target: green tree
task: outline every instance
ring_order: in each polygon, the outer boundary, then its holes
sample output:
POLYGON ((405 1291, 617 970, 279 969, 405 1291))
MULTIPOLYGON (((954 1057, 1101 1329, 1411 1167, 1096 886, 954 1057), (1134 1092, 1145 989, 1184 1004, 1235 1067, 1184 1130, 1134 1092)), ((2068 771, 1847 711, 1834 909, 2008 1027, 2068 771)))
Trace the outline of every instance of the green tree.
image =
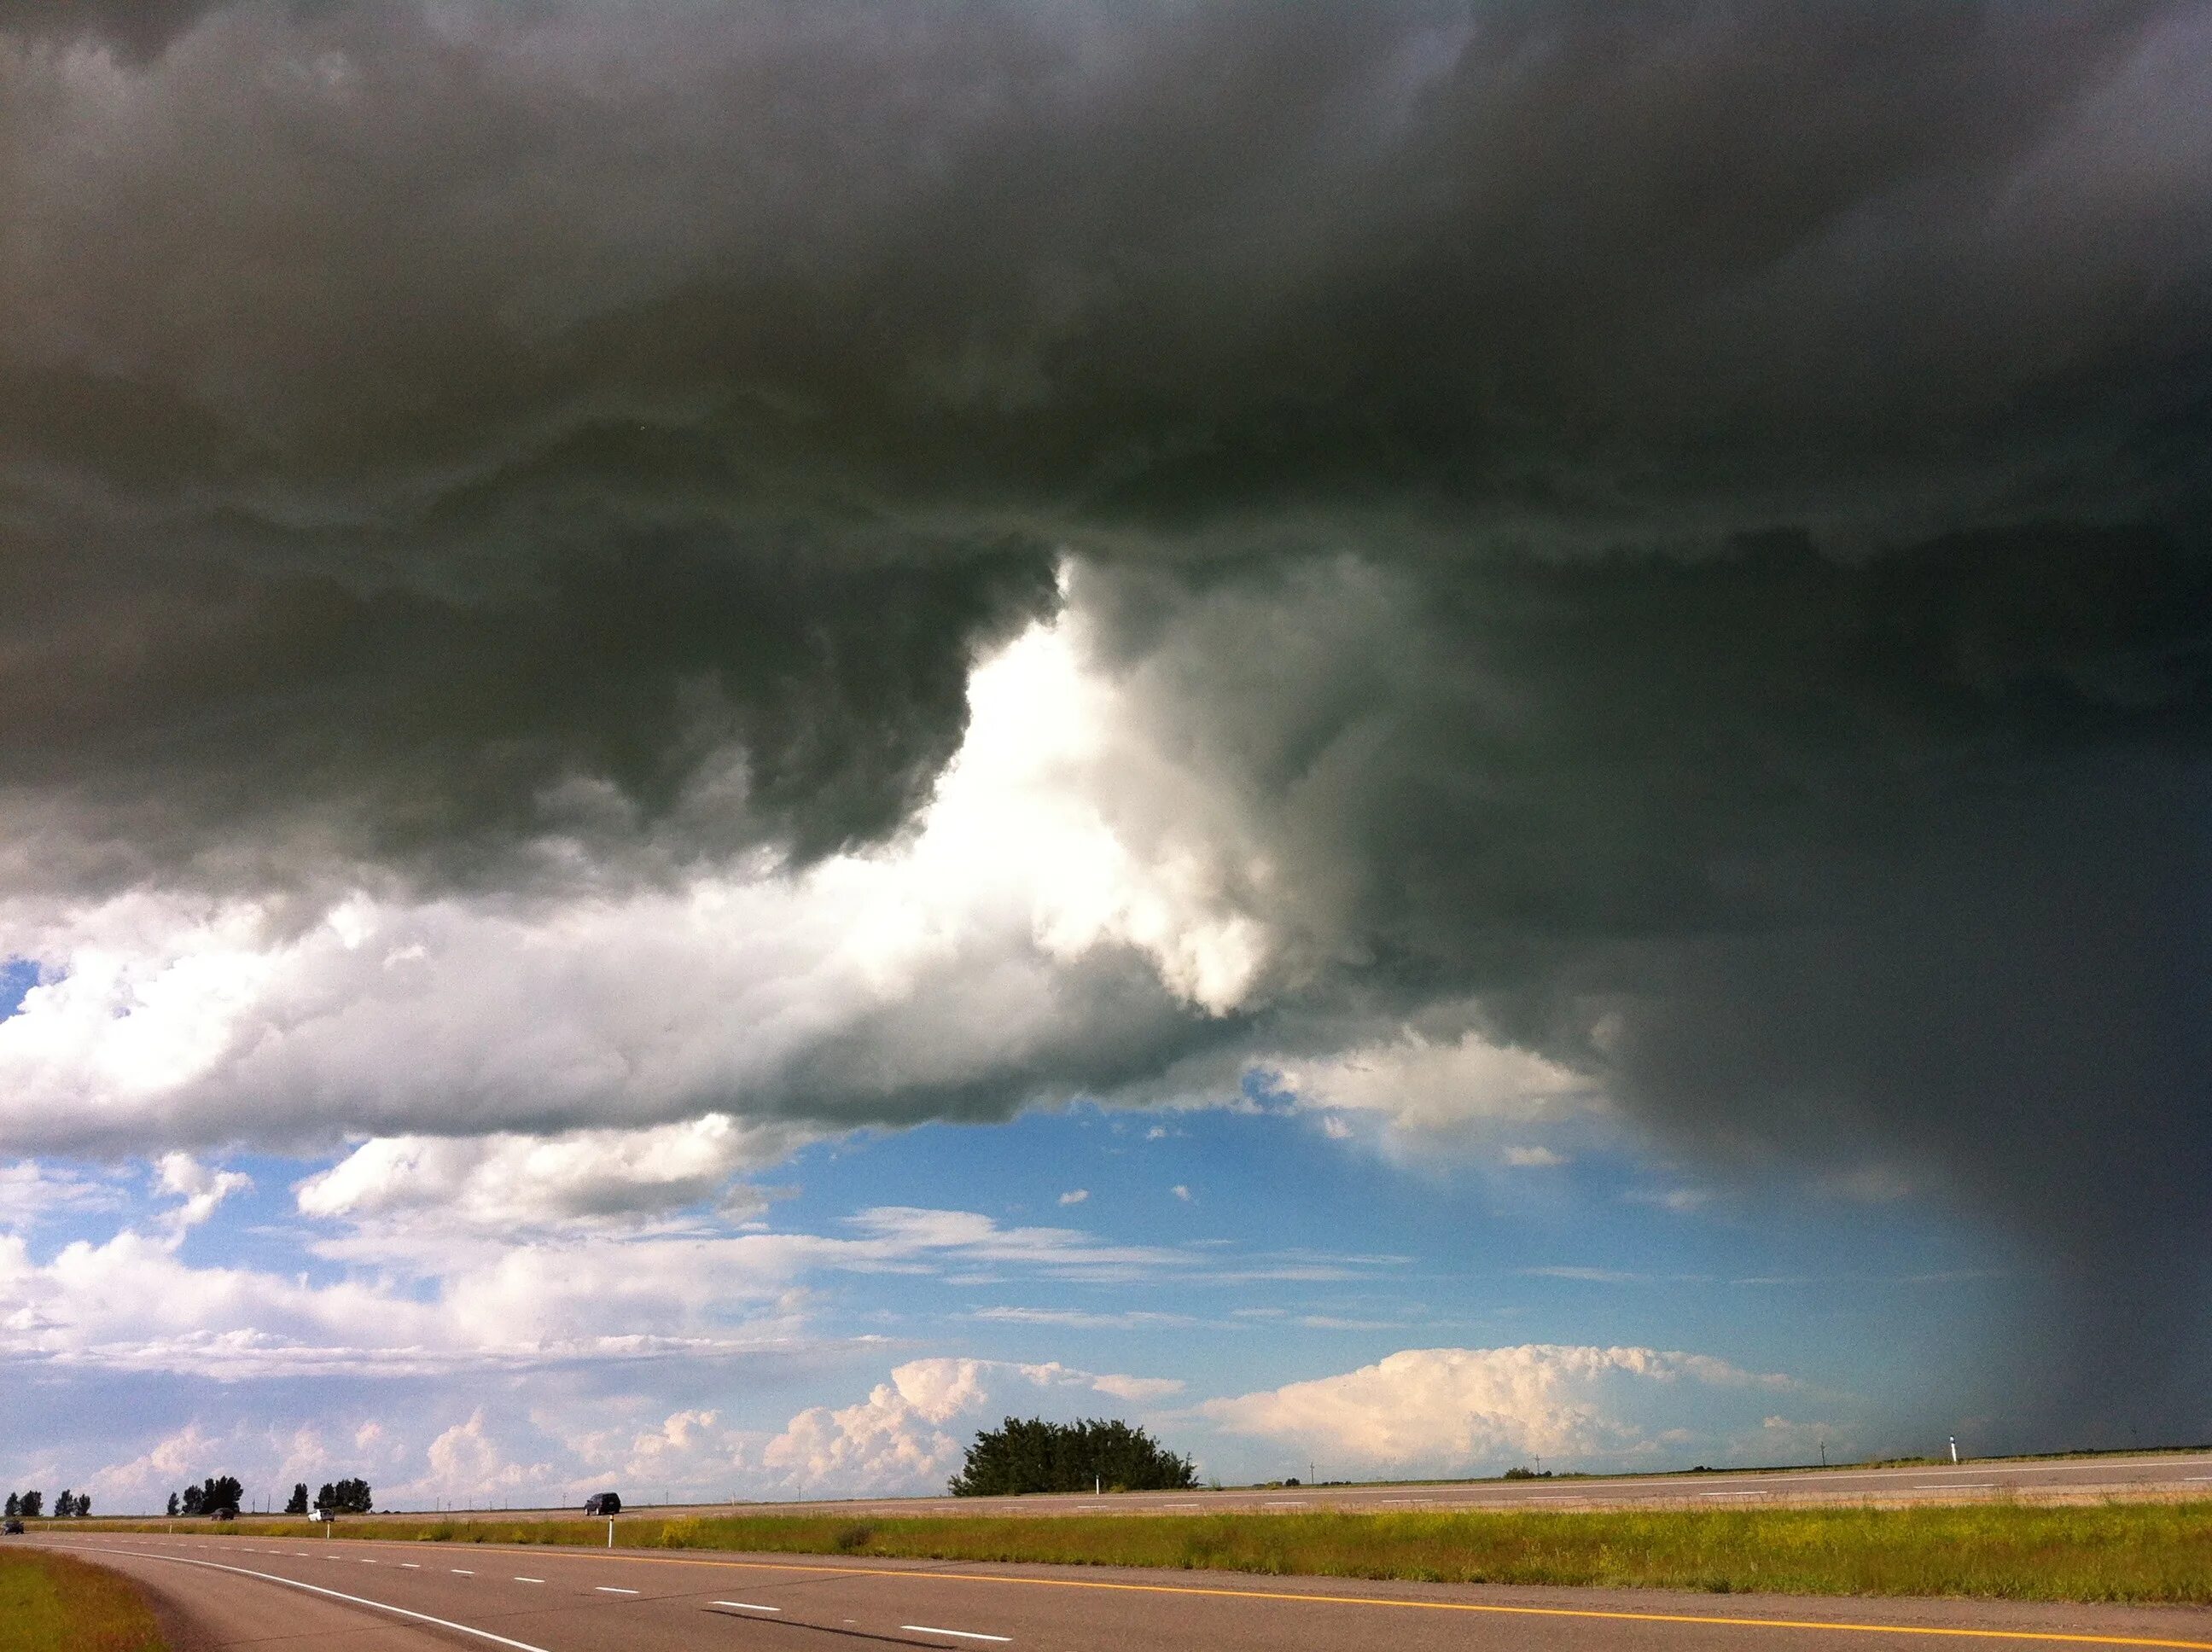
POLYGON ((20 1499, 17 1494, 9 1493, 5 1500, 4 1515, 6 1518, 15 1518, 20 1513, 20 1499))
POLYGON ((31 1490, 21 1493, 18 1501, 18 1512, 21 1516, 27 1519, 41 1517, 44 1503, 43 1493, 40 1491, 31 1490))
POLYGON ((186 1517, 198 1517, 204 1511, 204 1494, 200 1486, 191 1485, 185 1488, 182 1496, 181 1514, 186 1517))
POLYGON ((287 1515, 305 1515, 308 1510, 308 1493, 306 1483, 296 1483, 295 1487, 283 1511, 287 1515))
POLYGON ((81 1518, 89 1516, 91 1499, 88 1492, 78 1494, 76 1499, 75 1515, 81 1518))
POLYGON ((58 1519, 69 1519, 76 1515, 76 1501, 73 1491, 66 1487, 55 1499, 54 1517, 58 1519))
POLYGON ((167 1513, 169 1517, 177 1517, 179 1513, 179 1497, 173 1491, 168 1496, 167 1513))
POLYGON ((1197 1483, 1193 1462, 1166 1449, 1145 1430, 1118 1420, 1085 1419, 1072 1424, 1006 1418, 1000 1430, 980 1431, 966 1453, 963 1471, 948 1483, 955 1496, 990 1496, 1052 1491, 1086 1491, 1097 1486, 1122 1491, 1192 1489, 1197 1483))
POLYGON ((331 1498, 329 1506, 334 1512, 356 1515, 365 1515, 373 1512, 373 1500, 371 1488, 364 1479, 351 1478, 341 1479, 329 1488, 331 1498))

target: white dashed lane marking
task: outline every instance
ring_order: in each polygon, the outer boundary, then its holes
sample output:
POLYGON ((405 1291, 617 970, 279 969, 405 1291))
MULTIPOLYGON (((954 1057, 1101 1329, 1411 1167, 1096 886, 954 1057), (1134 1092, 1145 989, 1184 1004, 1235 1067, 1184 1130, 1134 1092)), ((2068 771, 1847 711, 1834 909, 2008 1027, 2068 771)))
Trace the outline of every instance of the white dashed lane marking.
POLYGON ((714 1606, 761 1613, 781 1613, 781 1608, 758 1604, 724 1600, 716 1600, 710 1603, 714 1606))
POLYGON ((138 1554, 152 1558, 246 1576, 427 1624, 522 1652, 547 1652, 544 1649, 484 1630, 387 1603, 345 1594, 276 1575, 173 1555, 147 1554, 143 1552, 94 1549, 94 1552, 138 1554))
POLYGON ((965 1640, 1005 1643, 1012 1642, 1010 1637, 915 1625, 901 1625, 901 1629, 911 1631, 943 1636, 965 1640))

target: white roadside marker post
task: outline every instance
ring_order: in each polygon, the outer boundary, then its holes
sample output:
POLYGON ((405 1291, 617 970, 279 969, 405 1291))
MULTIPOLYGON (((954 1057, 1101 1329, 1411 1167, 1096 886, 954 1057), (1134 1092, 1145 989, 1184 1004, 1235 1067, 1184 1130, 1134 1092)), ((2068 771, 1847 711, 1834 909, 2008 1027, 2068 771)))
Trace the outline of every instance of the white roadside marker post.
POLYGON ((1957 1466, 1960 1461, 1957 1443, 1954 1434, 1949 1437, 1949 1447, 1951 1460, 1954 1466, 1957 1466))
POLYGON ((615 1522, 613 1517, 610 1516, 607 1521, 607 1548, 611 1550, 614 1546, 614 1534, 615 1522))

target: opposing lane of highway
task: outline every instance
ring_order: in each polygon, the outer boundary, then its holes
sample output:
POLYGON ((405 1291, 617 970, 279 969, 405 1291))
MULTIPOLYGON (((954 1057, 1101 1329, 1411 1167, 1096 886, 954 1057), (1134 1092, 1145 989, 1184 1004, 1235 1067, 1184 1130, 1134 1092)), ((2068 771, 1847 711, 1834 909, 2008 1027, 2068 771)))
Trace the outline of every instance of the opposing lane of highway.
POLYGON ((1662 1592, 1484 1588, 1032 1566, 992 1567, 448 1545, 84 1534, 53 1543, 127 1572, 171 1599, 206 1630, 211 1646, 341 1643, 382 1650, 468 1643, 520 1652, 598 1652, 610 1645, 655 1652, 873 1644, 1100 1652, 1111 1649, 1365 1649, 1387 1638, 1395 1651, 1518 1652, 1535 1640, 1559 1652, 1644 1652, 1741 1645, 1748 1652, 1975 1645, 2161 1647, 2212 1652, 2212 1611, 1973 1602, 1686 1596, 1662 1592))
POLYGON ((2212 1497, 2212 1454, 2156 1454, 2052 1460, 1995 1460, 1911 1467, 1732 1471, 1627 1478, 1467 1481, 1438 1484, 1266 1487, 1135 1494, 1028 1496, 1017 1498, 861 1500, 836 1503, 747 1504, 745 1513, 848 1512, 886 1515, 913 1513, 1276 1512, 1308 1509, 1364 1510, 1554 1506, 1596 1509, 1640 1504, 1761 1499, 1779 1504, 1961 1500, 2002 1497, 2034 1500, 2157 1495, 2212 1497))
MULTIPOLYGON (((2009 1497, 2023 1501, 2092 1501, 2107 1498, 2212 1497, 2212 1454, 2164 1453, 2051 1460, 1970 1460, 1960 1465, 1725 1471, 1638 1477, 1255 1487, 1166 1492, 1030 1495, 1016 1497, 930 1497, 631 1505, 632 1516, 793 1514, 890 1516, 927 1515, 1281 1512, 1315 1509, 1369 1511, 1541 1507, 1592 1509, 1742 1500, 1796 1507, 1873 1502, 1905 1503, 2009 1497)), ((574 1509, 440 1511, 441 1519, 575 1518, 574 1509)), ((420 1515, 395 1510, 389 1518, 412 1519, 420 1515)))

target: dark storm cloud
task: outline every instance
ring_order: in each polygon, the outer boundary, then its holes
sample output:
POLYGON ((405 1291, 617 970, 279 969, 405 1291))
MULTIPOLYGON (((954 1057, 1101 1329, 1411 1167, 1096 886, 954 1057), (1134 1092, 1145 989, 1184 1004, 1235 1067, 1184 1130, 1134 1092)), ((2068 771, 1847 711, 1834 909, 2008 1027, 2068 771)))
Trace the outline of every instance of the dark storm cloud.
POLYGON ((338 846, 424 870, 508 841, 563 773, 611 783, 647 820, 668 812, 716 719, 787 784, 757 828, 818 845, 882 831, 957 732, 957 675, 976 644, 1029 604, 1055 543, 1113 555, 1237 553, 1367 515, 1405 521, 1407 555, 1711 532, 1808 516, 1861 531, 2027 512, 2167 509, 2190 479, 2170 432, 2203 409, 2206 124, 2172 61, 2203 64, 2203 32, 2175 8, 1424 7, 1402 9, 697 7, 259 7, 100 11, 67 52, 37 9, 0 15, 0 188, 9 203, 0 281, 0 428, 13 587, 4 781, 45 796, 68 774, 88 830, 173 859, 321 818, 338 846), (854 600, 857 580, 890 567, 884 602, 854 600), (100 38, 165 50, 102 58, 100 38))
MULTIPOLYGON (((595 873, 772 840, 807 853, 895 826, 956 743, 972 653, 1042 606, 1062 549, 1167 741, 1219 774, 1284 867, 1264 916, 1296 943, 1276 982, 1279 1040, 1479 1001, 1494 1027, 1602 1075, 1630 1106, 1715 1153, 1842 1159, 1875 1147, 2055 1247, 2106 1345, 2160 1354, 2131 1305, 2203 1285, 2167 1249, 2205 1237, 2204 816, 2212 477, 2212 20, 2194 4, 727 7, 667 5, 106 7, 64 28, 38 7, 0 11, 0 800, 40 831, 46 878, 312 878, 322 862, 429 881, 520 878, 533 841, 581 842, 595 873)), ((1055 1088, 1125 1086, 1234 1041, 1103 969, 1070 993, 1060 1054, 882 1091, 915 1028, 825 1047, 790 1082, 819 1116, 985 1115, 1055 1088)), ((1134 793, 1119 803, 1133 841, 1167 828, 1134 793)))
POLYGON ((131 62, 157 55, 172 40, 185 32, 220 0, 0 0, 0 30, 32 40, 104 45, 131 62))
MULTIPOLYGON (((2203 1332, 2185 1310, 2205 1287, 2212 1142, 2212 559, 2163 531, 2045 527, 1959 535, 1841 558, 1793 534, 1747 538, 1696 558, 1654 553, 1377 577, 1358 562, 1279 567, 1191 590, 1099 592, 1096 610, 1123 615, 1124 665, 1193 764, 1249 793, 1279 896, 1273 914, 1294 937, 1269 1033, 1317 1054, 1345 1036, 1344 1016, 1415 1022, 1447 1042, 1468 1023, 1565 1062, 1722 1174, 1882 1162, 2009 1229, 2057 1293, 2047 1357, 2063 1426, 2154 1417, 2166 1430, 2203 1421, 2187 1379, 2203 1332), (1279 655, 1237 652, 1233 638, 1296 636, 1279 655)), ((1158 828, 1129 802, 1131 838, 1158 828)))

